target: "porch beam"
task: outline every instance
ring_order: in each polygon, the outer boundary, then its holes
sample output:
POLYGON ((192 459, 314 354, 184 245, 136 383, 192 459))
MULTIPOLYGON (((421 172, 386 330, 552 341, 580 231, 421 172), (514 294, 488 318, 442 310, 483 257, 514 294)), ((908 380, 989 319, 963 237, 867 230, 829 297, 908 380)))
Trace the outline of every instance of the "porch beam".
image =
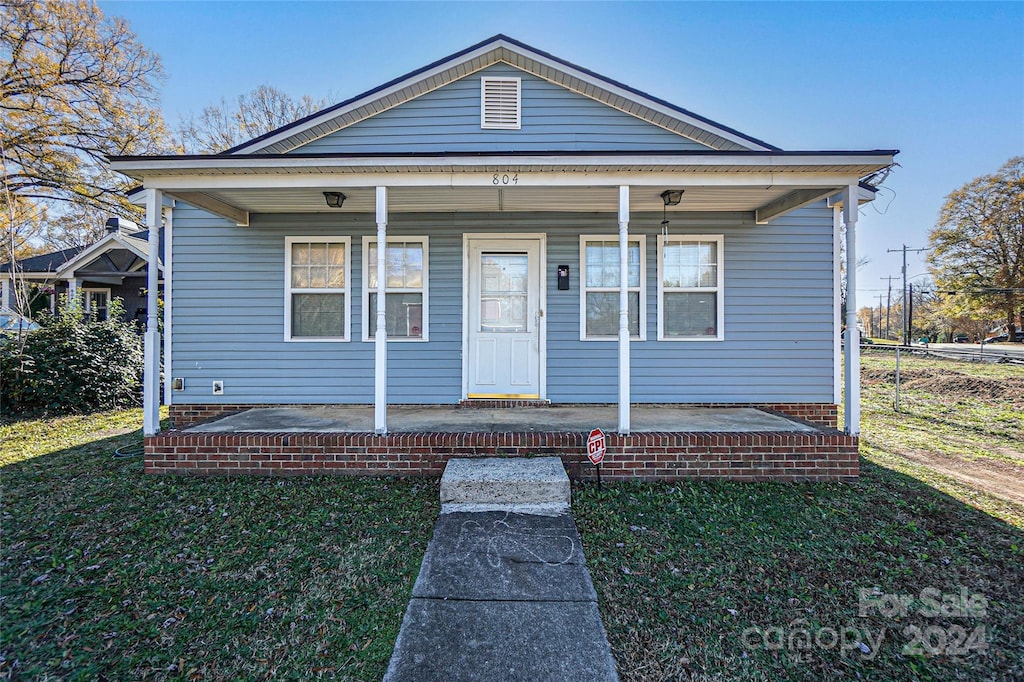
POLYGON ((249 212, 245 210, 201 192, 178 192, 174 195, 183 201, 232 221, 239 227, 249 227, 249 212))
POLYGON ((856 246, 856 226, 859 208, 857 184, 850 184, 844 193, 843 215, 846 228, 846 315, 844 428, 846 433, 853 436, 859 435, 860 419, 860 361, 859 350, 860 340, 857 325, 856 276, 857 269, 856 246))
MULTIPOLYGON (((383 183, 389 187, 426 187, 495 188, 493 181, 494 171, 486 169, 462 172, 423 170, 411 170, 395 173, 349 172, 339 169, 334 173, 304 173, 213 175, 156 175, 146 179, 147 185, 161 189, 186 202, 195 203, 189 196, 207 191, 239 189, 302 189, 323 190, 343 188, 375 187, 383 183)), ((854 173, 776 172, 703 171, 682 169, 651 172, 612 171, 608 172, 516 171, 509 169, 510 173, 517 175, 517 182, 507 187, 585 187, 604 186, 663 187, 667 184, 680 187, 721 187, 759 189, 778 187, 837 189, 855 180, 854 173)))
POLYGON ((159 239, 163 216, 163 202, 162 191, 155 189, 148 189, 145 203, 149 245, 148 261, 147 300, 147 320, 144 341, 144 401, 143 429, 145 437, 154 435, 160 431, 159 419, 160 393, 159 362, 160 334, 158 330, 158 294, 159 239))
POLYGON ((827 189, 817 188, 813 189, 797 189, 756 209, 755 214, 755 223, 760 224, 766 224, 772 220, 793 211, 825 198, 834 193, 834 189, 827 189))
POLYGON ((619 363, 618 426, 618 432, 624 435, 630 433, 630 343, 628 297, 628 236, 630 189, 629 185, 621 185, 619 189, 619 208, 618 213, 619 235, 619 320, 618 343, 619 363))
POLYGON ((385 293, 386 289, 387 207, 387 187, 376 186, 377 255, 376 323, 375 338, 375 399, 374 403, 375 425, 375 433, 380 434, 387 434, 387 344, 385 293))

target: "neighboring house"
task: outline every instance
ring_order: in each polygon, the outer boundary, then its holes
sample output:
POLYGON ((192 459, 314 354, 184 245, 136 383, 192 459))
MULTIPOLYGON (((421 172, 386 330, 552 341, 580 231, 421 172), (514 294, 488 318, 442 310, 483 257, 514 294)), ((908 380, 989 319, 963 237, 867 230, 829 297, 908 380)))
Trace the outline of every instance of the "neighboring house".
MULTIPOLYGON (((0 308, 15 309, 13 285, 15 275, 31 285, 36 285, 48 299, 48 309, 55 311, 60 296, 64 295, 80 301, 86 314, 96 319, 107 319, 110 303, 116 298, 122 300, 125 320, 145 321, 147 301, 146 291, 149 254, 148 231, 138 231, 134 224, 114 217, 107 221, 105 237, 88 246, 71 248, 39 255, 17 261, 17 268, 12 275, 11 263, 0 264, 0 308)), ((158 260, 158 269, 163 267, 158 260)))
MULTIPOLYGON (((628 434, 631 404, 762 406, 834 427, 840 395, 840 226, 853 235, 858 204, 873 199, 870 177, 891 167, 896 151, 786 151, 503 36, 497 36, 339 104, 217 155, 112 157, 111 167, 139 181, 151 227, 164 220, 169 246, 167 306, 171 343, 165 358, 172 417, 177 425, 254 405, 373 404, 376 434, 388 433, 387 406, 407 404, 618 404, 618 432, 628 434)), ((856 413, 847 415, 847 431, 857 434, 856 413)))

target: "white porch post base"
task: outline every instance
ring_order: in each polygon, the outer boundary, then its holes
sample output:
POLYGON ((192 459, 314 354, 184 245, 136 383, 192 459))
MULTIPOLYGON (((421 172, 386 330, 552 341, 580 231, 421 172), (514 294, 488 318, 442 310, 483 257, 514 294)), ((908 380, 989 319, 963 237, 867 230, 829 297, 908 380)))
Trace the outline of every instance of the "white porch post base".
POLYGON ((857 324, 856 280, 856 226, 858 214, 858 185, 849 185, 844 192, 844 219, 846 226, 846 286, 847 290, 846 303, 845 376, 844 429, 847 434, 854 436, 859 435, 860 421, 860 360, 859 351, 860 339, 857 324))
POLYGON ((618 421, 618 432, 624 435, 630 433, 630 345, 628 295, 628 233, 629 211, 629 186, 619 186, 619 240, 620 256, 619 291, 619 330, 618 335, 619 369, 618 421))
POLYGON ((156 331, 147 331, 144 336, 144 418, 143 431, 145 436, 151 436, 159 432, 159 408, 160 404, 159 395, 160 386, 159 373, 159 363, 160 333, 156 331))

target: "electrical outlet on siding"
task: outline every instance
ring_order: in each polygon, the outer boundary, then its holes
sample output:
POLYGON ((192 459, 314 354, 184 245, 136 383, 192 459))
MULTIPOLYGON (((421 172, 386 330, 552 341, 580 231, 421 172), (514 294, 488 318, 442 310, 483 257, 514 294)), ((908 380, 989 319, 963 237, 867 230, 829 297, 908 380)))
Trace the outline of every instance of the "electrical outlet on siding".
POLYGON ((212 381, 212 391, 213 395, 224 395, 224 381, 212 381))

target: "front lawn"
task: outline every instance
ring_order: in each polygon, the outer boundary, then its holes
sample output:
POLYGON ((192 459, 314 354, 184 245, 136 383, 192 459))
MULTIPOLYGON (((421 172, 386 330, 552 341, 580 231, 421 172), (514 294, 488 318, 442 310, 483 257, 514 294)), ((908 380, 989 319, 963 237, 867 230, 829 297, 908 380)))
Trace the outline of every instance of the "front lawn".
MULTIPOLYGON (((623 682, 706 679, 1020 680, 1024 675, 1024 510, 996 476, 980 480, 979 470, 1021 479, 1021 368, 907 361, 901 415, 892 412, 891 358, 865 357, 861 479, 857 484, 684 483, 575 486, 572 505, 623 682), (946 599, 947 614, 931 612, 946 599)), ((439 508, 437 482, 351 478, 235 479, 143 476, 139 459, 114 458, 114 449, 138 441, 139 411, 0 424, 0 679, 381 679, 439 508)))
POLYGON ((119 436, 142 421, 138 411, 0 425, 0 475, 3 487, 0 538, 0 679, 208 679, 281 678, 379 680, 384 673, 437 511, 438 490, 435 482, 349 479, 222 479, 143 476, 140 459, 115 459, 114 449, 139 439, 137 432, 119 436))

